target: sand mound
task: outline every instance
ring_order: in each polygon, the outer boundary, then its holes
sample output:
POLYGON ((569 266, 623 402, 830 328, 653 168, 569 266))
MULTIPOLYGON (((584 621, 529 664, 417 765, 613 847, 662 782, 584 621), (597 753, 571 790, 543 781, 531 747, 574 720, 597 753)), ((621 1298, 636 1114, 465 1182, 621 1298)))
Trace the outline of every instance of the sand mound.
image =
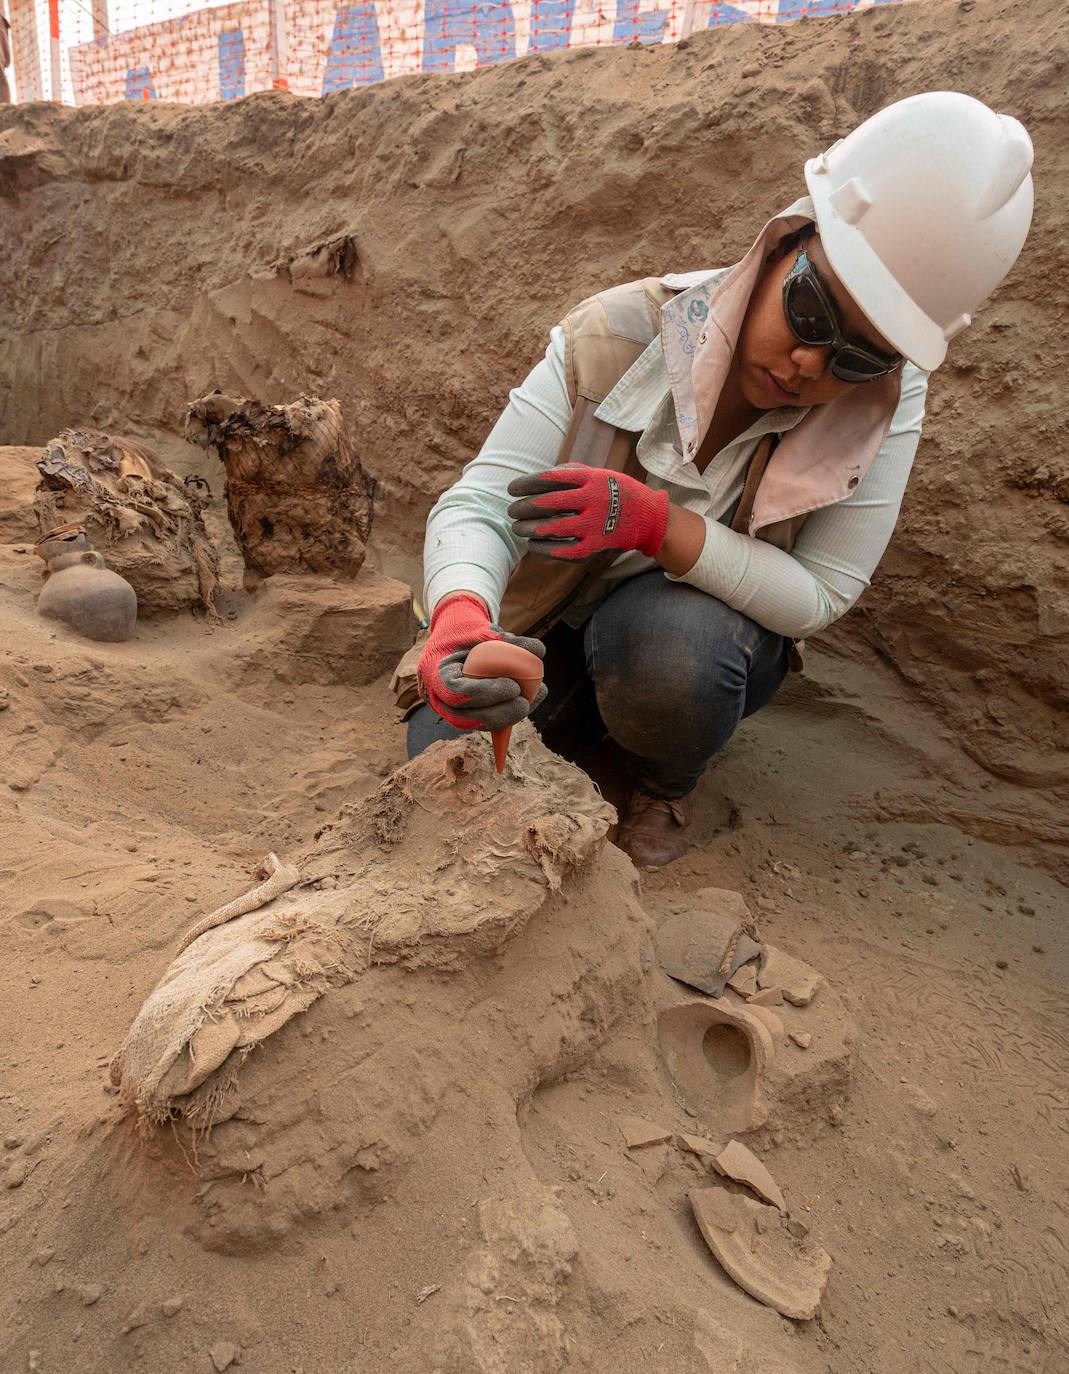
MULTIPOLYGON (((0 744, 11 764, 0 802, 0 894, 8 958, 0 971, 10 1068, 0 1103, 0 1252, 4 1366, 95 1370, 208 1368, 215 1354, 276 1374, 303 1367, 499 1374, 567 1368, 582 1356, 597 1373, 669 1355, 677 1368, 748 1374, 818 1374, 833 1338, 846 1369, 895 1370, 907 1320, 952 1371, 970 1367, 966 1349, 1066 1348, 1044 1315, 1061 1280, 1058 1259, 1036 1244, 1061 1156, 1063 998, 1027 941, 1062 947, 1054 885, 954 831, 859 820, 858 798, 870 777, 901 778, 935 803, 910 750, 887 744, 902 721, 883 717, 879 735, 849 703, 850 692, 879 703, 878 682, 848 679, 762 717, 723 761, 699 799, 699 851, 640 890, 633 869, 602 837, 610 810, 580 775, 516 732, 508 776, 493 773, 486 741, 443 747, 406 767, 384 684, 332 674, 304 648, 300 583, 327 597, 322 578, 272 578, 254 598, 225 592, 236 618, 214 627, 187 616, 145 624, 126 644, 89 645, 33 612, 38 577, 26 545, 0 546, 0 744), (721 909, 758 933, 766 959, 740 969, 718 1000, 760 1041, 764 1121, 744 1137, 785 1197, 789 1223, 836 1257, 817 1326, 798 1336, 727 1277, 704 1242, 686 1199, 694 1188, 745 1187, 716 1173, 730 1102, 752 1062, 730 1030, 700 1035, 686 1081, 659 1048, 658 1022, 705 999, 660 969, 650 924, 721 909), (149 1054, 115 1094, 106 1071, 116 1048, 161 990, 183 988, 186 1029, 158 1076, 174 1118, 157 1127, 126 1104, 161 1067, 149 1054), (190 924, 249 887, 255 863, 272 847, 297 869, 300 885, 173 955, 190 924), (993 1090, 1028 1128, 1028 1150, 993 1140, 986 1119, 993 1090), (1028 1281, 998 1305, 983 1300, 991 1265, 1011 1266, 1028 1281), (659 1145, 628 1149, 621 1126, 636 1117, 655 1124, 659 1145), (806 829, 815 785, 822 798, 819 829, 806 829), (216 992, 181 980, 207 967, 216 992)), ((407 609, 407 590, 365 567, 352 583, 336 662, 372 662, 407 609)))
MULTIPOLYGON (((264 1374, 503 1374, 644 1369, 731 1374, 899 1374, 904 1358, 939 1371, 1065 1367, 1069 1353, 1062 1221, 1068 1020, 1064 874, 1065 480, 1056 451, 1059 398, 1030 357, 1060 358, 1065 155, 1060 6, 926 3, 774 30, 744 25, 665 50, 574 51, 453 78, 412 78, 314 103, 268 94, 224 108, 0 109, 0 170, 9 275, 0 339, 0 439, 34 448, 0 450, 0 1030, 0 1367, 52 1371, 256 1369, 264 1374), (763 213, 794 198, 799 161, 888 98, 931 86, 963 87, 1023 116, 1037 138, 1039 201, 1034 239, 1008 287, 936 379, 930 423, 901 526, 877 586, 775 705, 749 721, 698 791, 694 852, 643 883, 604 835, 611 808, 582 777, 517 732, 509 776, 493 774, 485 741, 441 748, 408 766, 385 681, 414 632, 407 579, 424 511, 473 450, 563 308, 608 281, 735 258, 763 213), (218 618, 155 617, 123 644, 91 644, 35 614, 36 448, 72 424, 147 440, 174 471, 222 483, 217 457, 178 438, 189 401, 215 391, 289 408, 304 394, 339 398, 356 524, 332 527, 328 563, 273 572, 252 595, 240 586, 263 541, 236 548, 219 499, 203 512, 219 561, 218 618), (720 911, 763 949, 712 996, 664 972, 656 932, 720 911), (709 1250, 688 1198, 713 1189, 747 1199, 717 1247, 764 1298, 792 1303, 782 1264, 835 1258, 816 1321, 790 1323, 739 1288, 709 1250), (269 851, 296 870, 295 886, 175 952, 197 920, 247 890, 269 851), (133 1027, 115 1087, 107 1069, 133 1027)), ((241 498, 248 530, 289 435, 241 498)))
POLYGON ((42 451, 35 447, 0 447, 0 542, 15 543, 21 541, 32 542, 41 534, 33 510, 33 494, 40 477, 35 465, 42 451))
POLYGON ((499 949, 540 905, 546 892, 560 891, 564 878, 583 868, 615 818, 581 772, 546 750, 529 726, 518 737, 503 781, 490 765, 487 740, 480 736, 429 751, 388 780, 377 793, 324 831, 312 851, 290 867, 264 872, 267 900, 213 926, 185 945, 138 1015, 113 1066, 112 1076, 125 1098, 154 1123, 184 1116, 196 1126, 207 1127, 236 1110, 226 1101, 235 1073, 250 1051, 334 986, 350 982, 378 963, 451 969, 499 949))
POLYGON ((188 400, 214 390, 286 403, 307 391, 339 398, 365 469, 380 491, 380 535, 391 544, 415 542, 430 503, 483 441, 511 386, 543 352, 547 328, 588 292, 637 276, 736 261, 766 217, 797 197, 802 161, 891 99, 924 89, 964 89, 1025 119, 1036 144, 1037 217, 1026 252, 997 299, 956 344, 933 386, 925 436, 898 533, 872 591, 832 637, 838 649, 880 659, 944 715, 949 730, 992 777, 1034 789, 1031 801, 983 808, 1019 835, 1064 829, 1066 670, 1069 639, 1068 475, 1060 445, 1060 397, 1048 378, 1058 368, 1069 289, 1061 227, 1068 179, 1060 0, 962 6, 954 0, 787 26, 742 25, 697 35, 687 45, 540 54, 463 77, 416 76, 314 102, 266 92, 224 109, 123 105, 70 111, 44 106, 0 110, 0 186, 7 188, 9 288, 0 333, 0 437, 7 443, 43 442, 76 419, 174 444, 188 400), (67 233, 69 198, 83 206, 78 235, 67 233))

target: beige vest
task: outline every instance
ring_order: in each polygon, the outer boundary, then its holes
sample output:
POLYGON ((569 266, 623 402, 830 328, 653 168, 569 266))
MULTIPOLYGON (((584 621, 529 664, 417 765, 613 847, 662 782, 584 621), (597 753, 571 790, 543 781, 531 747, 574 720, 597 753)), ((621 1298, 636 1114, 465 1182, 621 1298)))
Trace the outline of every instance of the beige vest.
MULTIPOLYGON (((618 429, 595 415, 596 410, 660 330, 660 309, 678 293, 652 276, 595 294, 573 309, 562 322, 565 338, 565 374, 573 413, 556 462, 570 461, 623 472, 644 482, 646 475, 637 458, 638 433, 618 429)), ((591 588, 620 554, 610 551, 578 564, 527 553, 514 570, 503 598, 498 624, 512 633, 542 636, 581 595, 591 588)), ((769 434, 761 441, 749 465, 744 489, 730 528, 745 533, 777 436, 769 434)), ((755 536, 789 551, 805 518, 804 514, 763 527, 755 536)))
MULTIPOLYGON (((596 416, 596 410, 659 331, 661 307, 678 294, 653 276, 609 289, 580 302, 562 321, 565 337, 565 374, 573 413, 556 462, 572 461, 623 472, 643 482, 647 476, 636 455, 639 434, 617 428, 596 416)), ((620 553, 611 550, 579 564, 526 554, 515 568, 506 589, 497 623, 511 633, 543 637, 570 605, 597 582, 620 553)), ((755 500, 778 436, 768 435, 761 441, 749 465, 743 491, 730 528, 746 534, 755 500)), ((399 663, 390 686, 405 719, 419 703, 416 687, 416 666, 427 635, 424 631, 399 663)), ((806 516, 802 514, 761 528, 756 536, 789 551, 806 516)))

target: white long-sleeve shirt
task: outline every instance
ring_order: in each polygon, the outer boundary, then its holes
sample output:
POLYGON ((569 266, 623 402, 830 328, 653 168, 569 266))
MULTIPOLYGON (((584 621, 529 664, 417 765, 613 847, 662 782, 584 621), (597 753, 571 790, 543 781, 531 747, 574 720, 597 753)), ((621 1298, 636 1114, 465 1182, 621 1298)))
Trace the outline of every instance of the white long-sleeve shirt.
MULTIPOLYGON (((713 458, 702 474, 683 454, 660 339, 654 339, 597 409, 598 418, 640 434, 636 453, 652 490, 666 489, 671 502, 705 517, 706 541, 696 564, 678 579, 714 596, 774 632, 799 640, 820 630, 847 612, 867 586, 893 532, 922 428, 928 376, 909 363, 904 367, 900 402, 887 435, 867 474, 848 498, 808 515, 791 552, 730 529, 730 518, 742 493, 747 467, 764 433, 787 431, 806 417, 808 408, 787 407, 763 412, 754 424, 713 458)), ((526 550, 526 540, 515 538, 507 514, 509 481, 554 466, 571 417, 564 367, 564 332, 554 327, 545 357, 510 395, 509 402, 478 455, 437 502, 428 519, 424 556, 426 613, 448 593, 465 589, 480 595, 496 618, 510 574, 526 550)), ((589 597, 566 617, 577 624, 616 582, 657 565, 638 551, 620 555, 589 597)))

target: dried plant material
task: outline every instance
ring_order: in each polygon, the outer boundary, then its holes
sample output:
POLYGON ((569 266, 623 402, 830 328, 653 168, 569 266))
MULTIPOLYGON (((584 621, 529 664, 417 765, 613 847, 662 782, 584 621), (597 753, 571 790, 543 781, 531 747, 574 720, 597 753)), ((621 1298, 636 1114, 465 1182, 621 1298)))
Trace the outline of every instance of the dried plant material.
POLYGON ((195 483, 183 482, 147 446, 95 430, 65 430, 47 444, 37 464, 41 477, 33 503, 42 533, 67 524, 83 525, 90 543, 104 558, 108 567, 134 587, 140 617, 199 608, 214 616, 219 573, 218 554, 205 529, 200 491, 195 483))
POLYGON ((227 469, 226 498, 230 522, 247 568, 261 577, 277 573, 313 573, 353 579, 362 567, 371 527, 372 505, 368 485, 345 427, 339 403, 306 395, 288 405, 266 405, 253 399, 239 399, 214 392, 188 406, 185 431, 188 441, 215 452, 227 469))

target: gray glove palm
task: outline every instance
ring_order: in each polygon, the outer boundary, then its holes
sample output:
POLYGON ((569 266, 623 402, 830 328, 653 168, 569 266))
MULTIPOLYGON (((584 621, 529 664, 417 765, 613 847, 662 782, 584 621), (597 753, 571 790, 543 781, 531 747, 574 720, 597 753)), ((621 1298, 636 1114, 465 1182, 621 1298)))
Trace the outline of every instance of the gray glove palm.
MULTIPOLYGON (((529 706, 516 681, 506 678, 469 678, 463 675, 463 666, 470 648, 463 648, 443 657, 439 662, 438 671, 442 685, 468 698, 463 706, 450 706, 450 714, 473 724, 470 728, 499 729, 514 725, 525 718, 545 701, 548 693, 544 683, 529 706)), ((546 647, 542 641, 534 638, 514 635, 496 626, 490 628, 507 643, 523 648, 544 660, 546 647)))

